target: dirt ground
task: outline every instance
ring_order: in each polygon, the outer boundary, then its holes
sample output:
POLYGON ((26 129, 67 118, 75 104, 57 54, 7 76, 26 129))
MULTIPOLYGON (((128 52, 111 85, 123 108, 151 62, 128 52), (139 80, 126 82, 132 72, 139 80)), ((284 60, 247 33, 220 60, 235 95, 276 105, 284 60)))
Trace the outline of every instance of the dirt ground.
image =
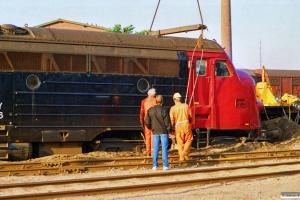
POLYGON ((269 142, 265 141, 261 142, 257 141, 252 142, 240 143, 229 145, 215 145, 210 147, 205 151, 208 153, 213 153, 217 151, 224 152, 240 152, 263 151, 285 150, 296 149, 300 149, 300 126, 296 122, 283 118, 277 118, 266 121, 262 122, 262 129, 263 129, 269 132, 275 131, 276 134, 281 135, 275 139, 271 139, 269 142), (280 130, 277 129, 280 128, 280 130))
MULTIPOLYGON (((53 198, 59 200, 66 199, 128 199, 132 200, 139 199, 147 199, 151 200, 156 199, 170 200, 177 199, 181 200, 196 199, 242 199, 246 200, 267 199, 280 199, 280 192, 296 192, 300 194, 300 174, 290 176, 284 176, 245 181, 243 182, 231 182, 227 184, 214 184, 202 186, 196 186, 184 188, 172 188, 165 190, 150 190, 132 193, 116 194, 66 198, 53 198)), ((222 144, 214 145, 201 149, 201 153, 206 154, 229 152, 245 152, 262 151, 281 150, 300 149, 300 128, 298 124, 283 118, 279 118, 263 122, 263 129, 270 130, 279 127, 282 133, 276 142, 258 142, 256 141, 226 145, 222 144)), ((9 177, 0 177, 0 184, 23 182, 44 181, 58 180, 80 178, 86 178, 98 176, 108 176, 132 174, 147 173, 153 173, 152 169, 118 170, 113 169, 103 172, 67 175, 45 176, 33 176, 19 177, 15 176, 9 177)), ((126 157, 135 157, 141 155, 131 152, 92 152, 92 153, 73 155, 57 155, 34 159, 25 162, 44 161, 51 161, 88 158, 92 159, 97 158, 126 157)), ((110 187, 125 184, 144 184, 144 181, 133 180, 131 181, 114 183, 106 182, 95 184, 89 187, 110 187)), ((47 186, 49 187, 35 189, 35 192, 43 192, 47 191, 52 192, 57 191, 62 187, 58 186, 47 186)), ((0 195, 17 194, 24 194, 29 191, 21 189, 10 191, 1 190, 0 195)), ((227 173, 223 172, 215 175, 218 176, 239 175, 248 172, 244 170, 227 173)), ((293 166, 280 166, 275 170, 291 170, 300 169, 300 164, 293 166)), ((167 177, 168 181, 177 180, 190 179, 191 177, 187 175, 186 177, 167 177)), ((270 170, 267 166, 263 168, 259 168, 253 173, 266 172, 270 170)), ((70 186, 71 189, 84 189, 88 184, 83 185, 78 185, 70 186)), ((236 165, 231 163, 213 166, 214 167, 222 167, 236 165)), ((278 162, 276 161, 269 161, 250 163, 245 163, 242 165, 257 164, 266 162, 278 162)), ((198 178, 205 178, 212 175, 202 174, 198 178)), ((174 169, 173 170, 189 170, 194 168, 174 169)), ((199 166, 203 168, 212 166, 199 166)), ((151 180, 155 182, 160 180, 151 180)))
MULTIPOLYGON (((227 152, 225 153, 236 152, 240 152, 263 151, 284 150, 295 149, 300 149, 300 127, 297 123, 284 118, 277 118, 262 122, 262 129, 267 130, 275 130, 279 127, 282 133, 280 137, 275 139, 275 141, 271 141, 269 142, 265 141, 261 142, 257 141, 245 142, 246 143, 224 144, 219 144, 208 146, 210 147, 201 148, 200 153, 205 154, 209 154, 227 152)), ((91 153, 71 155, 69 154, 67 155, 65 154, 49 156, 29 160, 29 162, 36 161, 55 161, 59 160, 80 159, 84 159, 88 158, 92 159, 97 158, 104 158, 127 157, 132 157, 143 156, 143 153, 125 152, 91 152, 91 153)))

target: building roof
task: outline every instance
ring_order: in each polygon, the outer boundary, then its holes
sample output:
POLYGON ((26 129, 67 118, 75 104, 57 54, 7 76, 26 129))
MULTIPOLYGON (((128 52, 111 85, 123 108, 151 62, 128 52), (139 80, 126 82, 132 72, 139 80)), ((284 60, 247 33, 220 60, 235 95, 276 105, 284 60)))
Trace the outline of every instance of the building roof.
POLYGON ((83 23, 72 21, 67 20, 59 18, 60 19, 58 19, 48 22, 34 26, 34 27, 38 28, 47 26, 58 23, 68 23, 82 26, 87 27, 93 28, 97 29, 106 30, 106 28, 101 26, 93 25, 94 24, 83 23))
POLYGON ((239 69, 242 70, 248 73, 250 76, 255 77, 256 75, 254 71, 250 69, 239 69))

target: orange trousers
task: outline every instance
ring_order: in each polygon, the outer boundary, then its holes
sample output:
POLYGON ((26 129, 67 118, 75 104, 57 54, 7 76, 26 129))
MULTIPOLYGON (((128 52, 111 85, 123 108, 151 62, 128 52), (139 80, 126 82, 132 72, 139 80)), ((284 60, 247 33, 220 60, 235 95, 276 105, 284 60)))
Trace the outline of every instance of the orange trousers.
POLYGON ((193 139, 193 135, 191 130, 184 128, 186 129, 181 129, 176 127, 176 132, 175 130, 177 144, 179 157, 179 160, 184 160, 184 155, 182 154, 188 155, 190 151, 193 139))
POLYGON ((152 130, 148 129, 145 125, 144 127, 145 142, 146 146, 146 155, 151 154, 151 156, 153 152, 153 148, 152 135, 152 130))

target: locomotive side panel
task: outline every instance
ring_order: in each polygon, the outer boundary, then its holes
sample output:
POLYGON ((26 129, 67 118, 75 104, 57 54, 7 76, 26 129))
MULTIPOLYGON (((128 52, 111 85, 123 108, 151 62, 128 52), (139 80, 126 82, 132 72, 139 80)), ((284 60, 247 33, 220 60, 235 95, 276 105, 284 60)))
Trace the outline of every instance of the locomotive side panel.
MULTIPOLYGON (((16 71, 14 74, 14 88, 13 92, 14 96, 14 125, 18 128, 55 129, 86 129, 95 128, 128 130, 129 129, 140 129, 139 122, 139 116, 140 102, 146 95, 145 93, 149 87, 156 87, 158 93, 165 95, 165 105, 170 107, 172 102, 171 97, 173 92, 178 91, 183 93, 186 87, 185 79, 180 80, 175 77, 147 76, 139 76, 111 74, 86 74, 66 73, 32 72, 25 72, 16 71), (38 78, 40 83, 37 89, 31 90, 28 85, 28 77, 33 75, 38 78), (143 81, 148 85, 146 89, 139 86, 143 81)), ((177 72, 179 68, 177 64, 177 72)))
MULTIPOLYGON (((13 73, 10 73, 0 72, 0 86, 1 84, 0 91, 0 125, 7 125, 12 125, 13 101, 13 95, 12 91, 13 85, 13 73)), ((1 131, 5 127, 1 128, 1 126, 0 127, 1 131)))
MULTIPOLYGON (((187 60, 158 60, 148 59, 145 65, 132 65, 141 69, 146 69, 145 73, 152 76, 126 74, 124 62, 118 62, 119 66, 110 68, 110 63, 114 66, 119 58, 109 57, 106 66, 106 72, 103 67, 101 75, 95 68, 88 73, 76 73, 87 69, 84 62, 74 62, 79 55, 50 55, 21 52, 9 52, 8 60, 15 64, 11 65, 15 71, 11 72, 10 82, 6 88, 11 93, 9 108, 14 111, 10 113, 12 119, 5 118, 15 127, 5 132, 6 136, 2 142, 9 143, 20 148, 24 148, 17 143, 21 142, 25 144, 37 143, 33 147, 37 149, 35 157, 43 156, 70 151, 81 153, 82 142, 90 142, 97 138, 102 132, 109 136, 111 131, 116 130, 140 130, 139 119, 140 102, 146 95, 147 90, 151 87, 156 87, 157 92, 164 95, 166 107, 170 107, 173 103, 171 96, 175 92, 185 93, 187 77, 187 60), (44 57, 50 58, 44 67, 36 64, 44 57), (19 64, 23 59, 32 60, 25 65, 19 64), (155 64, 155 70, 151 72, 151 63, 155 64), (68 70, 72 72, 58 72, 68 70), (124 73, 119 73, 119 68, 124 73), (164 75, 156 76, 155 73, 164 75), (44 72, 44 68, 50 70, 44 72)), ((112 136, 127 139, 137 138, 131 134, 122 134, 112 136)), ((12 154, 9 159, 17 159, 12 154)), ((30 150, 24 157, 29 157, 30 150)), ((98 61, 92 63, 99 66, 98 61)), ((79 56, 84 59, 88 56, 79 56)))

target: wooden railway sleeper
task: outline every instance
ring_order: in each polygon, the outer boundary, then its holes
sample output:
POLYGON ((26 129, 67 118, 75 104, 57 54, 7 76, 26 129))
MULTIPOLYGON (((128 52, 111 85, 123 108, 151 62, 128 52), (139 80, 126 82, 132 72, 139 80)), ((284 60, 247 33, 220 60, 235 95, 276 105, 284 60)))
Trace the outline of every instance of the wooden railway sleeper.
POLYGON ((61 172, 65 174, 69 174, 73 173, 71 174, 78 173, 82 173, 86 171, 86 168, 85 167, 75 166, 77 167, 67 168, 60 168, 60 172, 61 172))
POLYGON ((57 167, 61 167, 66 165, 66 163, 64 162, 42 162, 41 165, 43 167, 55 167, 53 166, 57 167))
POLYGON ((137 145, 135 148, 135 153, 141 153, 143 148, 144 148, 144 145, 137 145))

